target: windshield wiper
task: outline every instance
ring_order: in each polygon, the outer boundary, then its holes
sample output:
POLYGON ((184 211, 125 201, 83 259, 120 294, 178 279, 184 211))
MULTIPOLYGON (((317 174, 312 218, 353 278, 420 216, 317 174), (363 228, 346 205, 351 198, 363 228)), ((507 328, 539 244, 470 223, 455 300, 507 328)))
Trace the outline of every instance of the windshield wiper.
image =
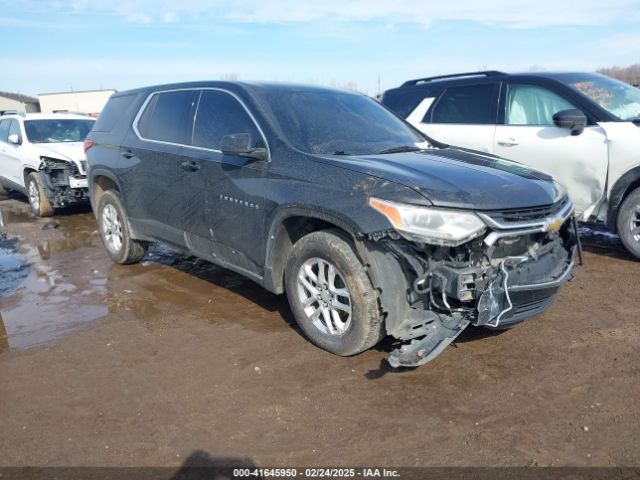
POLYGON ((423 150, 421 148, 414 146, 397 146, 399 147, 394 147, 382 150, 382 151, 377 152, 377 154, 391 154, 396 153, 411 152, 423 150))
POLYGON ((338 155, 347 156, 352 155, 351 153, 340 150, 334 152, 333 155, 338 155))

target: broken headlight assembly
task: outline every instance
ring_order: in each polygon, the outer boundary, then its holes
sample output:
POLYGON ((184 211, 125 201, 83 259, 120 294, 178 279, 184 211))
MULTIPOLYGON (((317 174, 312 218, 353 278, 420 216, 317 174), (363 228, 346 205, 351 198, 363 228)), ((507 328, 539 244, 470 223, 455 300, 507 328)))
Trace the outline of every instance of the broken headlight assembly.
POLYGON ((368 200, 370 206, 387 217, 396 231, 406 239, 411 241, 436 245, 454 247, 465 243, 483 234, 487 228, 485 224, 475 213, 468 211, 417 206, 389 201, 372 197, 368 200))

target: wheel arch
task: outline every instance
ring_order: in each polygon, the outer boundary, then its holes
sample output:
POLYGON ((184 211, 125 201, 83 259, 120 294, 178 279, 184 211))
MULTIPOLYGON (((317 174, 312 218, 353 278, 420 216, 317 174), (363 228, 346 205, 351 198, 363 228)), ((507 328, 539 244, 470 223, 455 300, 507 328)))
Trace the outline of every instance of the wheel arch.
POLYGON ((617 219, 620 207, 622 203, 629 194, 637 188, 640 188, 640 166, 636 166, 627 172, 618 179, 611 190, 608 200, 608 205, 606 223, 608 228, 615 233, 617 232, 617 219))
POLYGON ((356 243, 358 238, 358 229, 353 223, 337 213, 313 209, 296 207, 286 209, 279 212, 271 223, 267 236, 265 262, 265 285, 269 290, 279 294, 284 293, 284 273, 290 249, 300 238, 312 232, 331 228, 340 231, 347 238, 356 243))
POLYGON ((89 183, 89 196, 93 211, 95 211, 101 195, 106 191, 111 190, 116 190, 121 196, 122 194, 120 184, 116 177, 109 171, 100 169, 91 172, 91 175, 89 183))
POLYGON ((34 168, 28 166, 23 169, 23 178, 25 191, 27 191, 27 184, 28 176, 32 173, 39 171, 34 168))

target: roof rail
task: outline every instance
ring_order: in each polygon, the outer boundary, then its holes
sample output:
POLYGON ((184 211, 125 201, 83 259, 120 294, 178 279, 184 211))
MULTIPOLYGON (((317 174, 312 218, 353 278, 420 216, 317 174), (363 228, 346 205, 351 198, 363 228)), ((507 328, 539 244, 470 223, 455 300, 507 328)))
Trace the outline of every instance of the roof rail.
POLYGON ((0 112, 0 116, 9 115, 23 115, 22 112, 18 112, 17 110, 6 110, 0 112))
POLYGON ((482 71, 461 73, 429 77, 422 78, 410 80, 403 83, 402 86, 406 86, 415 85, 419 83, 425 83, 430 82, 436 80, 443 80, 443 79, 468 77, 481 76, 489 77, 506 75, 504 72, 492 70, 482 71))

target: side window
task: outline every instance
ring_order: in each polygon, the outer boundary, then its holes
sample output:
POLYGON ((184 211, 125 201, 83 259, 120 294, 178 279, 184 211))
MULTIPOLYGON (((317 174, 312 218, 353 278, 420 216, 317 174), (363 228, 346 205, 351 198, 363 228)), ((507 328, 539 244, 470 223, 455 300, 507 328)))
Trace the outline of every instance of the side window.
POLYGON ((8 141, 8 137, 9 133, 8 133, 11 120, 6 119, 1 121, 0 122, 0 141, 7 143, 8 141))
POLYGON ((240 103, 232 95, 220 91, 204 90, 199 101, 193 133, 193 145, 205 148, 220 150, 222 139, 225 135, 243 133, 249 133, 251 140, 251 146, 256 147, 264 146, 262 138, 254 122, 240 103))
POLYGON ((142 138, 180 144, 188 143, 192 125, 193 114, 197 92, 190 90, 153 94, 138 122, 138 130, 142 138))
POLYGON ((116 124, 123 116, 130 106, 136 95, 134 94, 124 95, 112 96, 99 116, 93 128, 94 131, 105 132, 111 132, 116 124))
POLYGON ((20 131, 19 122, 16 120, 11 120, 11 121, 8 132, 8 136, 14 135, 14 134, 18 136, 19 142, 19 144, 22 140, 22 136, 20 131))
POLYGON ((505 120, 505 124, 510 125, 555 125, 552 118, 555 113, 563 110, 576 108, 573 104, 546 88, 537 85, 515 84, 511 84, 507 86, 505 120))
POLYGON ((431 116, 431 123, 458 124, 496 124, 497 105, 496 84, 481 84, 468 86, 447 88, 438 100, 433 109, 431 116))

